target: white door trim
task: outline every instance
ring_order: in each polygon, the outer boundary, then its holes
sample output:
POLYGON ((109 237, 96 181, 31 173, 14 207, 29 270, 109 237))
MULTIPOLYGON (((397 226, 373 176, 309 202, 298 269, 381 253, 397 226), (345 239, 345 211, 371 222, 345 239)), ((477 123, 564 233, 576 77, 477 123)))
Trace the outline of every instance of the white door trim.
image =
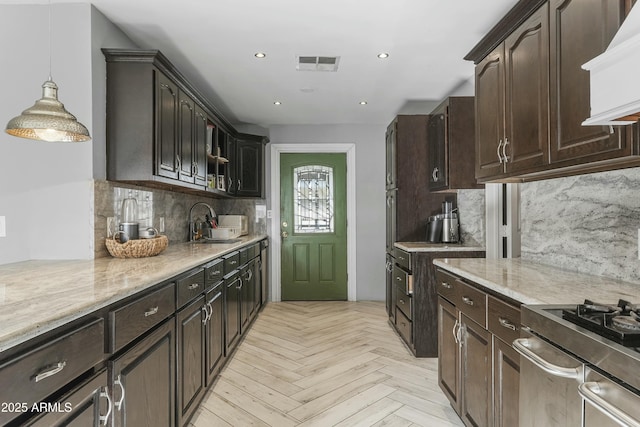
POLYGON ((355 156, 355 144, 351 143, 340 144, 332 143, 321 144, 270 144, 271 186, 270 192, 272 217, 271 224, 271 263, 270 267, 271 273, 271 286, 270 293, 272 301, 277 302, 281 301, 281 251, 280 228, 280 153, 346 153, 347 171, 347 270, 348 301, 356 301, 356 226, 355 167, 356 163, 355 156))

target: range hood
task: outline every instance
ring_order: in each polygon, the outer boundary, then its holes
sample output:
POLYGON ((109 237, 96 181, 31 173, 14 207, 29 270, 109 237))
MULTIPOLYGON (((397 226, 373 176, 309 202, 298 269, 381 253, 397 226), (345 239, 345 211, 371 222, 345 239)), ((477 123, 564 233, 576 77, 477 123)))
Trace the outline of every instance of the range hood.
POLYGON ((590 85, 591 117, 584 121, 581 125, 623 125, 635 123, 640 119, 640 6, 636 5, 631 10, 605 52, 583 65, 583 69, 590 71, 590 85))

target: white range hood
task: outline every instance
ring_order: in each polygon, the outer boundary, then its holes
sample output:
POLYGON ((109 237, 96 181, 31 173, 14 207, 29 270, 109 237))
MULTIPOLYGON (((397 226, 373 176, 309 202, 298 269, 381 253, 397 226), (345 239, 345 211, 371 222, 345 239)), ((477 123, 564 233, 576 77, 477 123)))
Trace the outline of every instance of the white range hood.
POLYGON ((590 71, 590 83, 591 117, 584 121, 582 125, 623 125, 635 123, 640 119, 640 6, 635 5, 631 10, 605 52, 583 65, 583 69, 590 71))

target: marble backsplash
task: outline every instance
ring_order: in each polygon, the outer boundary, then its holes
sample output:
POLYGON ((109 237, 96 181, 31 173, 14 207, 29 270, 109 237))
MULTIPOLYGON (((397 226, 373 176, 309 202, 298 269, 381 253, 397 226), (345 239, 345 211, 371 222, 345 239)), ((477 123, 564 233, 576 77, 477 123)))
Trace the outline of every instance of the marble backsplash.
POLYGON ((640 226, 640 168, 627 169, 521 184, 521 258, 576 271, 634 282, 640 282, 640 261, 638 257, 638 230, 640 226))
POLYGON ((482 189, 474 190, 458 190, 457 195, 457 206, 459 211, 460 233, 462 241, 467 244, 476 244, 479 246, 485 246, 485 191, 482 189))
MULTIPOLYGON (((267 223, 265 217, 256 221, 256 205, 266 205, 265 199, 217 199, 189 194, 112 182, 103 180, 94 180, 94 257, 98 258, 106 256, 110 256, 104 243, 107 236, 107 218, 119 216, 119 200, 127 195, 129 188, 139 199, 139 204, 150 202, 153 206, 148 210, 153 212, 153 227, 160 228, 160 218, 164 218, 165 231, 170 243, 188 242, 188 217, 191 206, 198 202, 204 202, 210 205, 218 215, 223 214, 239 214, 249 216, 249 234, 267 234, 267 223)), ((194 211, 194 217, 200 216, 203 220, 207 209, 198 207, 194 211)))

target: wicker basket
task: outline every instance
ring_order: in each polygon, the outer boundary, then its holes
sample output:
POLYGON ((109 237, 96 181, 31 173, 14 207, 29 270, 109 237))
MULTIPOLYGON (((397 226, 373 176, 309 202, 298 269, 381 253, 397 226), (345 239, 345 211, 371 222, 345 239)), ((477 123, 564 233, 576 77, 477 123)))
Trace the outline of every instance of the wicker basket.
POLYGON ((129 240, 127 242, 123 243, 116 239, 117 235, 112 238, 107 238, 105 243, 109 252, 113 257, 122 258, 138 258, 155 256, 159 254, 168 247, 168 238, 164 235, 160 235, 154 238, 129 240))

